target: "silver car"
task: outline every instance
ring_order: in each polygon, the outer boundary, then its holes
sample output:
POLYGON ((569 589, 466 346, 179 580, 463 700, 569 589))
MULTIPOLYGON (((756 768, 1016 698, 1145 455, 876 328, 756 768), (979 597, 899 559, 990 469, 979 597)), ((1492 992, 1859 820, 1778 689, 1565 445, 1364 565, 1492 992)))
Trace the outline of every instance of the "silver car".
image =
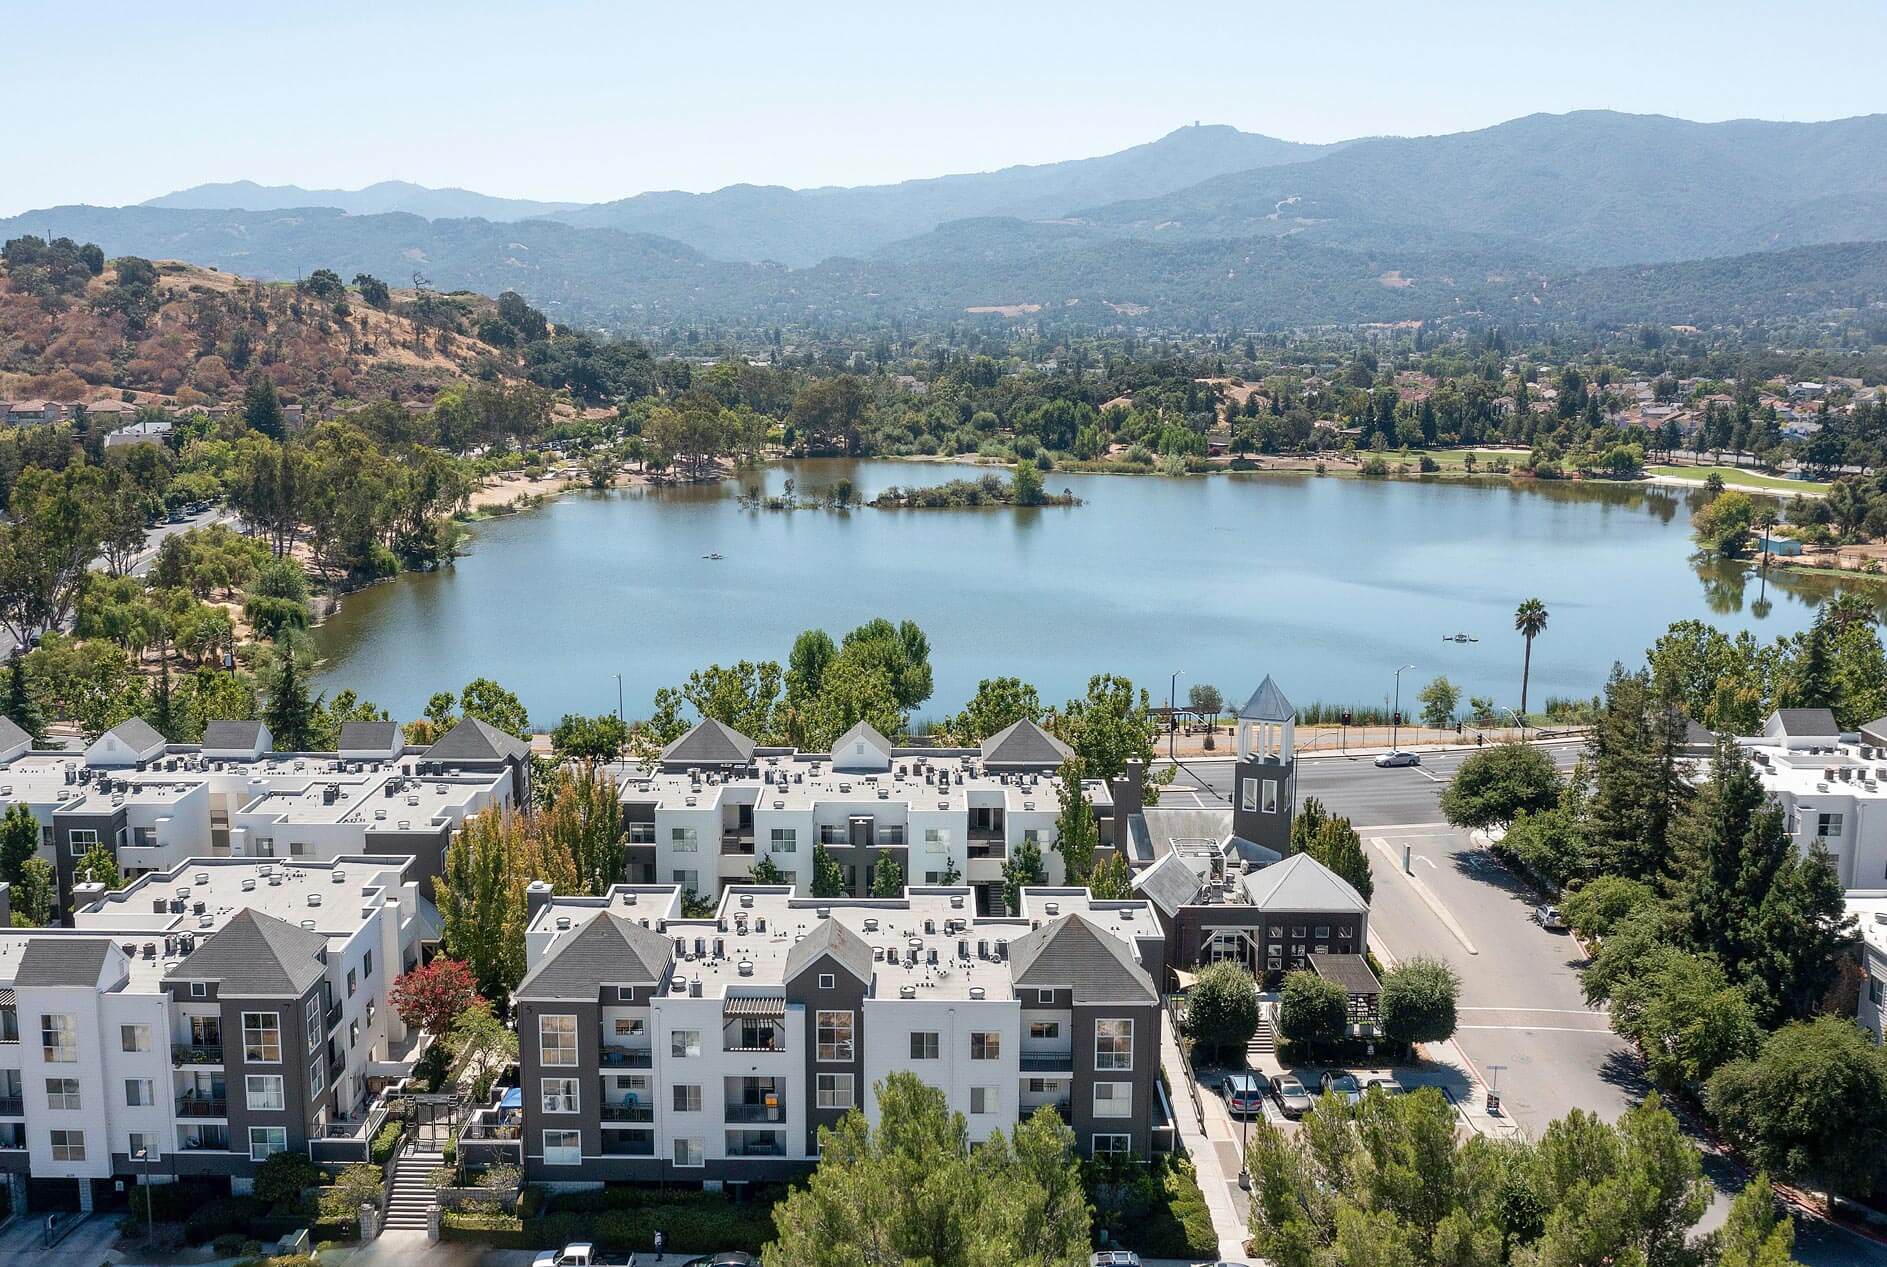
POLYGON ((1321 1079, 1322 1091, 1342 1097, 1346 1103, 1353 1105, 1360 1101, 1362 1092, 1356 1079, 1352 1074, 1337 1072, 1326 1072, 1321 1079))
POLYGON ((1373 763, 1376 767, 1383 768, 1411 766, 1416 766, 1420 764, 1420 756, 1412 751, 1398 749, 1378 755, 1373 763))

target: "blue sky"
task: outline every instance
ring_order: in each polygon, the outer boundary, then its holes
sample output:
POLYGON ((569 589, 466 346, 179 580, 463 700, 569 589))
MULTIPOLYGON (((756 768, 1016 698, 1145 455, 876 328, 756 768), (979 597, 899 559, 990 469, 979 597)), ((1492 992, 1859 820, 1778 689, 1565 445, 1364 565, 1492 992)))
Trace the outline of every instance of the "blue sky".
POLYGON ((211 179, 351 187, 391 177, 515 196, 591 201, 653 189, 707 190, 738 181, 798 185, 869 183, 1098 154, 1150 139, 1197 118, 1298 140, 1458 131, 1533 112, 1597 107, 1698 118, 1827 119, 1887 109, 1877 52, 1887 41, 1887 4, 1854 2, 1546 3, 1159 3, 742 4, 481 3, 475 0, 200 3, 189 0, 9 0, 0 10, 0 67, 9 121, 0 131, 0 214, 64 203, 122 204, 211 179))

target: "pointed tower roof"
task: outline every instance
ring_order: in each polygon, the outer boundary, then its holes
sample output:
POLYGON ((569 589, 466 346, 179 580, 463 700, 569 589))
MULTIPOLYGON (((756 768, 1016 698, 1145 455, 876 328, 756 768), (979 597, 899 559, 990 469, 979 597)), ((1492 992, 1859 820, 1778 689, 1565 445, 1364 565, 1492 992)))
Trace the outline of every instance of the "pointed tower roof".
POLYGON ((1295 710, 1271 676, 1267 674, 1254 693, 1239 712, 1239 720, 1274 722, 1286 722, 1294 719, 1295 710))

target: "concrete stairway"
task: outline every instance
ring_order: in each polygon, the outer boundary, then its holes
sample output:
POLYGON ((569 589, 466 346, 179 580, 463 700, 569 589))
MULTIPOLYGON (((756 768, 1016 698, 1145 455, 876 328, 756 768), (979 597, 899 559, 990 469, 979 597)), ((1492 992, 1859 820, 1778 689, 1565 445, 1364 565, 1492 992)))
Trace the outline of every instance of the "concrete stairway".
POLYGON ((430 1208, 436 1198, 431 1175, 445 1164, 442 1153, 407 1151, 397 1159, 383 1227, 388 1230, 427 1230, 430 1208))
POLYGON ((1247 1048, 1248 1063, 1254 1063, 1258 1056, 1271 1056, 1275 1054, 1277 1041, 1275 1021, 1270 1009, 1261 1007, 1257 1026, 1247 1048))

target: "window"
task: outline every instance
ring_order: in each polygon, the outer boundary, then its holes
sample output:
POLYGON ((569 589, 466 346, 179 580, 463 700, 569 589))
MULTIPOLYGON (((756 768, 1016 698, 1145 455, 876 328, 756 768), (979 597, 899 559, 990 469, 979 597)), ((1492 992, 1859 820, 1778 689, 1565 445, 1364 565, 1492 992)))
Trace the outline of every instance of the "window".
POLYGON ((1278 811, 1278 799, 1279 785, 1277 780, 1267 778, 1263 783, 1263 793, 1260 813, 1275 815, 1278 811))
POLYGON ((987 1114, 995 1111, 997 1104, 997 1089, 993 1087, 975 1086, 970 1089, 970 1113, 974 1115, 987 1114))
POLYGON ((1127 1134, 1094 1134, 1092 1138, 1091 1152, 1096 1156, 1109 1155, 1118 1155, 1125 1156, 1131 1154, 1131 1136, 1127 1134))
POLYGON ((279 1014, 273 1012, 261 1013, 244 1012, 242 1016, 244 1044, 244 1060, 253 1063, 279 1063, 281 1059, 280 1029, 279 1014))
POLYGON ((73 1078, 48 1078, 46 1082, 48 1108, 56 1110, 78 1110, 82 1107, 79 1081, 73 1078))
POLYGON ((350 1050, 357 1046, 359 1035, 359 1023, 356 1021, 349 1021, 348 1045, 350 1050))
POLYGON ((698 852, 698 832, 696 828, 690 827, 676 827, 671 829, 671 848, 673 852, 698 852))
POLYGON ((245 1079, 245 1096, 248 1108, 254 1111, 281 1111, 285 1109, 284 1079, 281 1075, 247 1075, 245 1079))
POLYGON ((1034 1039, 1057 1039, 1059 1035, 1059 1022, 1036 1021, 1030 1023, 1029 1038, 1034 1039))
POLYGON ((699 886, 699 871, 677 869, 672 872, 672 882, 678 885, 689 893, 697 893, 699 886))
POLYGON ((1100 1019, 1096 1022, 1095 1055, 1096 1070, 1125 1071, 1133 1068, 1133 1051, 1134 1023, 1132 1019, 1100 1019))
POLYGON ((69 842, 75 854, 81 854, 86 850, 98 843, 98 833, 96 829, 74 829, 69 834, 69 842))
POLYGON ((362 964, 362 975, 363 979, 371 979, 373 972, 373 957, 371 949, 364 952, 362 964))
POLYGON ((287 1148, 286 1127, 272 1126, 270 1127, 249 1127, 249 1151, 251 1159, 255 1161, 263 1161, 275 1154, 285 1152, 287 1148))
POLYGON ((54 1161, 80 1162, 85 1160, 84 1132, 75 1130, 54 1130, 50 1132, 52 1156, 54 1161))
POLYGON ((351 999, 356 992, 356 971, 351 968, 347 970, 346 979, 346 996, 351 999))
POLYGON ((1256 812, 1258 803, 1258 780, 1254 777, 1247 777, 1242 780, 1241 787, 1241 810, 1245 812, 1256 812))
POLYGON ((935 1032, 912 1032, 910 1036, 910 1058, 914 1060, 935 1060, 939 1058, 939 1034, 935 1032))
POLYGON ((128 1145, 128 1156, 133 1159, 150 1158, 156 1156, 150 1146, 148 1137, 145 1133, 137 1132, 129 1132, 127 1137, 128 1145))
POLYGON ((616 998, 619 1003, 633 1003, 635 998, 635 986, 617 986, 616 991, 616 998))
POLYGON ((698 1085, 675 1084, 671 1087, 673 1112, 699 1112, 702 1107, 702 1088, 698 1085))
POLYGON ((796 829, 788 828, 773 828, 770 832, 770 850, 774 853, 796 853, 796 829))
POLYGON ((126 1052, 144 1052, 150 1050, 150 1026, 127 1024, 121 1026, 121 1040, 122 1050, 126 1052))
POLYGON ((927 828, 924 832, 924 844, 926 852, 935 854, 948 853, 950 840, 950 834, 947 829, 927 828))
POLYGON ((642 1019, 636 1018, 618 1017, 613 1020, 613 1032, 615 1037, 622 1038, 638 1038, 644 1035, 645 1029, 645 1023, 642 1019))
POLYGON ((206 981, 190 981, 190 996, 193 998, 206 998, 208 994, 208 985, 206 981))
POLYGON ((1054 1001, 1054 991, 1051 989, 1042 989, 1038 991, 1038 1003, 1042 1005, 1052 1005, 1054 1001))
POLYGON ((1132 1084, 1125 1082, 1096 1082, 1093 1088, 1093 1116, 1098 1118, 1130 1117, 1132 1110, 1132 1084))
POLYGON ((830 1011, 822 1010, 817 1012, 817 1060, 824 1062, 850 1062, 854 1057, 853 1016, 852 1011, 830 1011))
POLYGON ((704 1166, 704 1147, 701 1139, 676 1138, 673 1145, 674 1166, 686 1168, 698 1168, 704 1166))
POLYGON ((581 1161, 581 1139, 579 1130, 543 1130, 544 1163, 548 1165, 578 1165, 581 1161))
POLYGON ((1843 832, 1843 813, 1819 813, 1817 817, 1817 837, 1824 839, 1837 839, 1841 837, 1843 832))
POLYGON ((310 1098, 317 1096, 326 1088, 326 1060, 318 1059, 310 1064, 308 1081, 310 1098))
POLYGON ((78 1059, 76 1028, 72 1017, 64 1014, 41 1015, 43 1060, 48 1063, 76 1063, 78 1059))
POLYGON ((1315 939, 1321 941, 1328 941, 1330 937, 1330 926, 1316 926, 1313 934, 1315 939))
POLYGON ((579 1111, 579 1098, 578 1083, 575 1078, 544 1078, 541 1083, 542 1111, 546 1113, 575 1113, 579 1111))
POLYGON ((311 1053, 319 1048, 325 1031, 322 1021, 322 1003, 319 995, 312 995, 304 1001, 304 1026, 307 1039, 307 1050, 311 1053))
POLYGON ((1883 1002, 1883 983, 1877 979, 1870 978, 1868 985, 1868 996, 1871 1003, 1878 1005, 1883 1002))
POLYGON ((126 1103, 128 1107, 146 1107, 154 1104, 154 1085, 151 1079, 126 1079, 125 1084, 126 1103))
POLYGON ((697 1030, 676 1030, 671 1032, 671 1056, 678 1058, 686 1058, 699 1057, 702 1053, 701 1033, 697 1030))
POLYGON ((970 1056, 972 1060, 995 1060, 1000 1058, 1000 1032, 973 1032, 970 1036, 970 1056))
POLYGON ((846 1109, 852 1107, 854 1102, 854 1080, 851 1074, 820 1073, 816 1077, 816 1106, 823 1109, 846 1109))
POLYGON ((548 1067, 568 1067, 577 1065, 576 1017, 566 1014, 540 1015, 540 1065, 548 1067))

